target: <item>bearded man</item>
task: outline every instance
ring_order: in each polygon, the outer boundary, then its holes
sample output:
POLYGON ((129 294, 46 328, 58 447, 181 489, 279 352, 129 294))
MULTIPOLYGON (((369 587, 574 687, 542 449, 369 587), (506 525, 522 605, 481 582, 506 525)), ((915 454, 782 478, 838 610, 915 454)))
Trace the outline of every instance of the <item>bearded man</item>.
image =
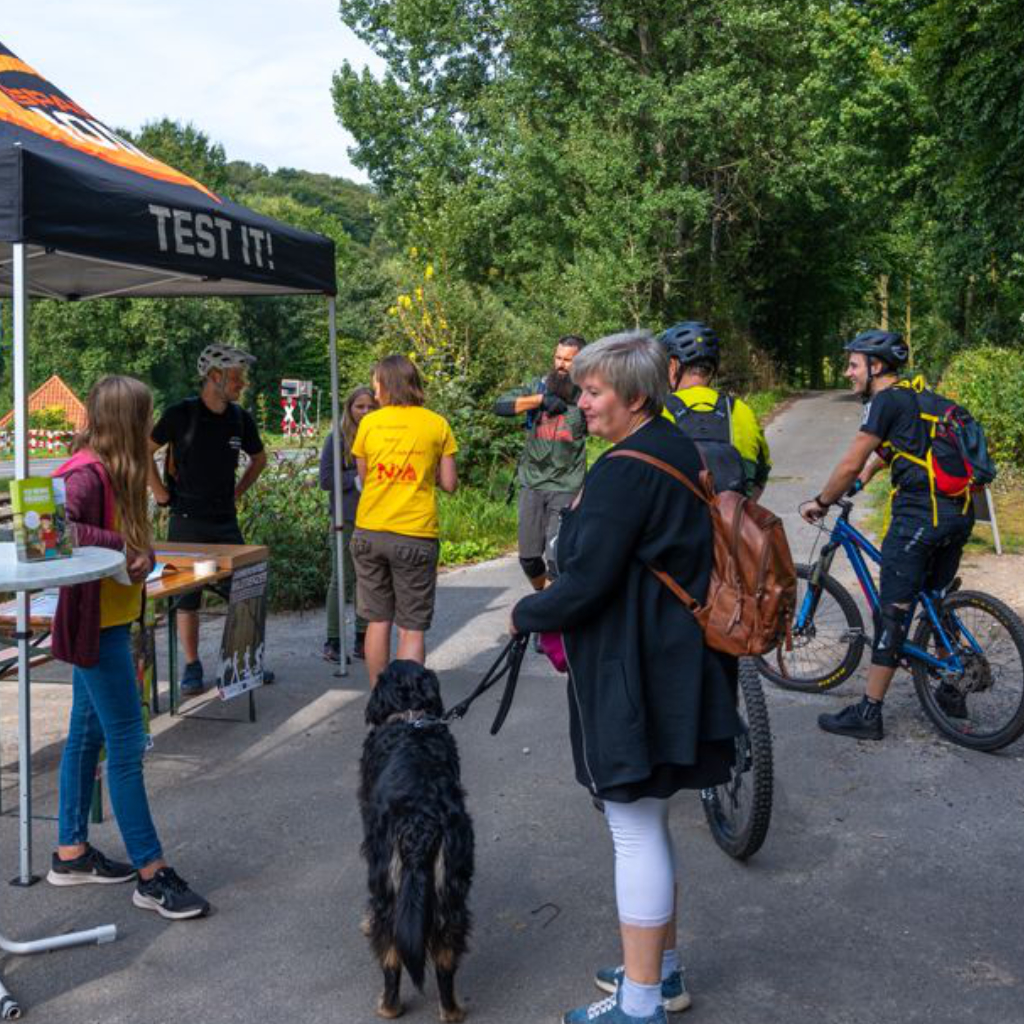
POLYGON ((576 403, 580 391, 572 382, 570 371, 574 358, 585 344, 584 338, 566 334, 557 341, 553 357, 553 367, 547 376, 502 394, 494 404, 493 411, 500 416, 525 416, 526 438, 517 473, 520 488, 518 506, 519 517, 518 530, 519 560, 525 574, 536 590, 543 589, 555 572, 551 542, 557 532, 560 512, 570 504, 582 486, 586 468, 586 422, 576 403))

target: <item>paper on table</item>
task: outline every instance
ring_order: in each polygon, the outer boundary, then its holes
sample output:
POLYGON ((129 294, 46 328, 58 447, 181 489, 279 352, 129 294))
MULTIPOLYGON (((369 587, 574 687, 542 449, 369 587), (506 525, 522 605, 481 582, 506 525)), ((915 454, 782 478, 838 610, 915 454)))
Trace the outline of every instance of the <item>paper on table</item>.
MULTIPOLYGON (((59 593, 59 588, 52 588, 40 592, 34 593, 31 598, 30 615, 37 618, 51 618, 55 615, 59 593)), ((0 605, 0 616, 12 618, 17 614, 17 600, 10 600, 0 605)))

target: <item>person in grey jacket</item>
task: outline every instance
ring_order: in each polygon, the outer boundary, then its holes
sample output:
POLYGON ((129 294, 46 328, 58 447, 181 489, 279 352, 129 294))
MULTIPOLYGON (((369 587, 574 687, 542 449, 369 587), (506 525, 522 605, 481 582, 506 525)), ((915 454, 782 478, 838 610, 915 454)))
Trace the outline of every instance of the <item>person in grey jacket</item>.
POLYGON ((583 350, 573 363, 573 377, 581 389, 579 404, 589 432, 614 444, 590 467, 579 502, 563 515, 556 547, 558 575, 550 586, 517 602, 512 613, 513 632, 561 631, 568 664, 570 738, 577 778, 603 804, 615 850, 615 884, 625 964, 598 970, 594 982, 612 996, 566 1014, 565 1024, 665 1024, 665 1009, 682 1010, 689 1004, 676 942, 675 886, 676 864, 668 823, 669 798, 679 789, 712 787, 729 778, 739 726, 735 704, 736 660, 709 649, 696 618, 651 571, 652 566, 667 572, 701 602, 706 598, 712 566, 712 530, 709 512, 697 497, 665 471, 623 452, 634 452, 667 464, 697 483, 702 464, 694 443, 661 414, 667 391, 667 361, 663 350, 647 332, 636 332, 604 338, 583 350))
MULTIPOLYGON (((360 483, 356 466, 351 450, 360 419, 378 407, 372 388, 362 386, 353 390, 346 399, 343 407, 341 433, 342 451, 342 546, 344 563, 345 601, 353 604, 355 592, 355 574, 350 552, 350 542, 353 531, 360 494, 360 483)), ((342 625, 339 620, 336 539, 334 528, 334 474, 333 439, 329 432, 322 448, 319 465, 319 487, 329 493, 331 524, 331 577, 327 597, 327 634, 322 657, 331 662, 340 662, 340 638, 342 625)), ((365 655, 364 649, 366 622, 357 614, 355 624, 355 641, 352 652, 355 657, 362 659, 365 655)))

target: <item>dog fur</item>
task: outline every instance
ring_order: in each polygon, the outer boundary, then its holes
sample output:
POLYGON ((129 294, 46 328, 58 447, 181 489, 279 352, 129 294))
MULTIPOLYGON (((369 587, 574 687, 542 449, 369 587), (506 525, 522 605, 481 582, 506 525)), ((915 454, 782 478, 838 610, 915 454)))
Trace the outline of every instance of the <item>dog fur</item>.
POLYGON ((393 1018, 401 1014, 400 984, 403 965, 417 987, 422 991, 427 955, 433 961, 438 988, 440 1021, 461 1022, 466 1015, 455 996, 454 979, 470 933, 468 898, 474 867, 474 833, 460 780, 460 763, 456 743, 447 726, 437 721, 444 711, 436 675, 416 662, 396 660, 381 674, 366 707, 366 721, 370 728, 363 745, 359 797, 364 829, 362 852, 368 865, 369 909, 363 926, 384 973, 384 990, 376 1010, 381 1017, 393 1018), (391 717, 408 713, 427 716, 421 725, 391 717))

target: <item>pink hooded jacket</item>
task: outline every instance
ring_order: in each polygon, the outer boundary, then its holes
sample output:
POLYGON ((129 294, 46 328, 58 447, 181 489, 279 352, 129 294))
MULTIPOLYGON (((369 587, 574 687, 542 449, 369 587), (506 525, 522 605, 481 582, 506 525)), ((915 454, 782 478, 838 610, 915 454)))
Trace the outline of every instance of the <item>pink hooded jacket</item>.
MULTIPOLYGON (((107 472, 100 459, 91 451, 85 449, 75 454, 51 475, 64 478, 66 489, 66 509, 69 522, 75 523, 76 544, 80 546, 99 546, 121 551, 125 546, 123 537, 114 530, 116 512, 114 492, 107 472)), ((99 659, 101 581, 96 581, 61 588, 52 628, 51 651, 57 659, 85 668, 95 666, 99 659)))

